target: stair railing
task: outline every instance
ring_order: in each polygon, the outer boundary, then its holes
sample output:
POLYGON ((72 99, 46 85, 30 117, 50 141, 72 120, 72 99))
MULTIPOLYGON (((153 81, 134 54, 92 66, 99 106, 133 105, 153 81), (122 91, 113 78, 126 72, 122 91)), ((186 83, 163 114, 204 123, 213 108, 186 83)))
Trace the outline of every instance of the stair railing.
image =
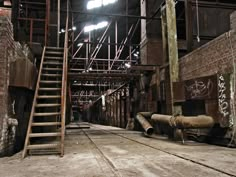
POLYGON ((68 42, 69 20, 69 1, 67 0, 67 11, 66 24, 65 33, 64 46, 63 63, 62 83, 61 98, 61 156, 65 155, 64 154, 64 148, 65 130, 66 113, 67 99, 67 84, 68 66, 68 42))

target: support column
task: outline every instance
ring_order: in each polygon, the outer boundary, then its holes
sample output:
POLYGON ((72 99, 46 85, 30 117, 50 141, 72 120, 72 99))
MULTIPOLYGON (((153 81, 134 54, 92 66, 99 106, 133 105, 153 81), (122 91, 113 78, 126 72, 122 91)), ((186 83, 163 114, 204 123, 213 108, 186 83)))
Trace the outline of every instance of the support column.
POLYGON ((58 9, 57 14, 57 18, 58 16, 57 23, 57 47, 60 47, 60 32, 59 34, 60 30, 60 0, 58 0, 58 7, 57 11, 58 9))
MULTIPOLYGON (((163 25, 163 30, 166 30, 166 32, 163 32, 164 40, 165 43, 165 35, 167 35, 167 45, 166 43, 167 48, 167 52, 166 56, 169 63, 169 77, 165 77, 170 80, 169 81, 169 93, 169 97, 167 101, 168 102, 167 109, 168 109, 167 113, 174 114, 178 113, 177 112, 178 108, 174 106, 173 89, 173 82, 177 82, 179 79, 179 74, 178 55, 177 37, 176 20, 175 4, 174 0, 166 0, 166 4, 165 9, 163 7, 162 12, 162 18, 163 22, 162 23, 164 26, 166 21, 166 29, 163 25)), ((163 51, 165 52, 166 51, 165 47, 163 47, 163 51)))
POLYGON ((129 119, 130 121, 130 101, 129 92, 129 88, 126 88, 125 92, 126 96, 126 101, 125 99, 126 105, 126 114, 125 118, 127 119, 125 121, 126 125, 129 119))
POLYGON ((190 0, 185 0, 185 14, 186 30, 186 34, 187 50, 188 52, 192 51, 193 41, 193 27, 192 20, 193 22, 192 9, 192 4, 190 0))
POLYGON ((124 90, 122 89, 120 97, 120 107, 121 111, 120 109, 121 124, 121 128, 125 128, 124 113, 124 105, 125 107, 124 100, 124 90))
POLYGON ((117 115, 116 113, 117 117, 117 127, 121 127, 121 122, 120 109, 120 91, 118 91, 117 94, 117 115))

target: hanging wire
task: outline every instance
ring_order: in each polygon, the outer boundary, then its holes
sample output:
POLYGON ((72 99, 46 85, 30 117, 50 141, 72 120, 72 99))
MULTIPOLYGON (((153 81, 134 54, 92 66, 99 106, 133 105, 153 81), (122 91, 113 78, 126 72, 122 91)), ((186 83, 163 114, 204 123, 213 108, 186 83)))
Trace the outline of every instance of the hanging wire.
POLYGON ((196 11, 197 25, 197 41, 199 44, 200 40, 200 35, 199 22, 199 7, 198 0, 196 0, 196 11))
MULTIPOLYGON (((234 97, 235 97, 236 84, 236 80, 235 76, 236 72, 235 63, 235 58, 234 51, 231 38, 231 33, 230 31, 228 37, 230 45, 230 46, 232 57, 233 73, 233 88, 232 92, 233 96, 234 97)), ((230 143, 229 142, 228 146, 231 146, 234 140, 236 132, 236 125, 235 127, 236 117, 235 102, 234 98, 233 97, 232 102, 233 116, 233 131, 230 143)))

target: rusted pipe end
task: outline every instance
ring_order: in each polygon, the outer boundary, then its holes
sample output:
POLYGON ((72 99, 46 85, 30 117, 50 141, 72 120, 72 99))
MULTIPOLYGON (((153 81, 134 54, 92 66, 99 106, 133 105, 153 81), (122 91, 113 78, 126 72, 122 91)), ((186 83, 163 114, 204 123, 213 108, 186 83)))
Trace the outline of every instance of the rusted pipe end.
POLYGON ((150 136, 154 133, 154 129, 155 128, 151 127, 147 129, 146 130, 146 134, 150 136))
POLYGON ((154 132, 154 130, 152 126, 145 118, 142 114, 138 113, 136 116, 136 118, 145 131, 147 135, 151 136, 154 132))

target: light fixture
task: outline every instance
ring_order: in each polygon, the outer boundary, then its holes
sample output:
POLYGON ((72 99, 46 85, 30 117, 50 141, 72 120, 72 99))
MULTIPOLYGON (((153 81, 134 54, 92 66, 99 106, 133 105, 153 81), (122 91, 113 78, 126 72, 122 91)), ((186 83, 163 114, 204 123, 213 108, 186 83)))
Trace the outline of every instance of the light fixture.
POLYGON ((107 21, 103 21, 95 25, 89 25, 84 27, 84 32, 86 33, 91 31, 100 29, 105 27, 109 24, 108 23, 107 21))
POLYGON ((125 65, 127 68, 131 68, 131 67, 130 63, 125 63, 125 65))
POLYGON ((73 32, 74 31, 77 29, 74 25, 72 28, 73 32))
POLYGON ((83 46, 83 43, 78 43, 77 46, 79 47, 83 46))
POLYGON ((65 30, 63 29, 61 29, 61 33, 65 33, 65 30))
POLYGON ((102 7, 103 6, 107 6, 107 5, 115 3, 115 2, 119 0, 91 0, 89 1, 88 1, 87 5, 87 9, 90 10, 96 8, 102 7))
POLYGON ((138 54, 136 53, 132 54, 136 57, 138 57, 138 54))
POLYGON ((89 69, 89 71, 92 71, 93 70, 91 66, 89 69))

